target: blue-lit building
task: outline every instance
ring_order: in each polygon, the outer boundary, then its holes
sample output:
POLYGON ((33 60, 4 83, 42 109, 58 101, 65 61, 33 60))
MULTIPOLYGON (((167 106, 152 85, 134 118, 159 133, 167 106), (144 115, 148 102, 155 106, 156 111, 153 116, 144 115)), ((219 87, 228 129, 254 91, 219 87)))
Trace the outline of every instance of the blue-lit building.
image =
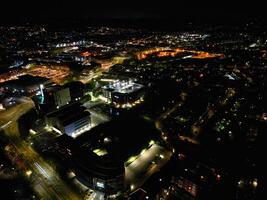
POLYGON ((75 104, 70 106, 69 106, 51 114, 47 115, 47 120, 49 125, 52 126, 55 131, 62 134, 66 134, 74 138, 77 136, 90 129, 91 125, 91 119, 90 112, 85 109, 85 107, 81 106, 79 105, 81 104, 75 104))

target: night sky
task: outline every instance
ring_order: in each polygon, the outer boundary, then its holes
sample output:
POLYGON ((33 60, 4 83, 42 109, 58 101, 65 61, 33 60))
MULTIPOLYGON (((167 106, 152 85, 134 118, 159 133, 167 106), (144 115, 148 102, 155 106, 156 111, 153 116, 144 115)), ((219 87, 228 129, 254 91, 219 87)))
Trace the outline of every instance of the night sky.
POLYGON ((40 1, 23 0, 19 1, 7 1, 5 5, 0 5, 0 22, 8 23, 11 22, 20 22, 25 20, 40 21, 52 20, 59 21, 63 19, 121 19, 142 20, 151 19, 156 20, 161 19, 165 20, 171 19, 175 21, 185 21, 196 20, 200 22, 207 21, 222 21, 226 22, 234 20, 242 20, 245 18, 257 17, 263 19, 267 17, 263 4, 260 4, 254 1, 249 3, 226 0, 214 1, 193 1, 179 0, 173 1, 169 0, 153 1, 138 0, 134 1, 127 0, 123 1, 99 0, 74 0, 70 1, 66 0, 53 0, 40 1))

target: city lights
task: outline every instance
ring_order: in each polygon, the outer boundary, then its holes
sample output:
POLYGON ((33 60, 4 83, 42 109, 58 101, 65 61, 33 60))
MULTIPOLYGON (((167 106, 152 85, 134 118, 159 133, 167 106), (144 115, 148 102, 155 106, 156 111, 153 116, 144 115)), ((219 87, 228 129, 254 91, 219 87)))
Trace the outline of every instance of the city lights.
MULTIPOLYGON (((68 4, 52 4, 54 12, 47 9, 47 2, 35 9, 25 8, 25 1, 21 7, 15 4, 12 8, 12 19, 7 15, 0 19, 6 21, 0 28, 0 149, 0 180, 2 184, 0 195, 3 199, 49 199, 82 200, 127 199, 131 200, 148 199, 168 200, 173 199, 217 199, 254 200, 261 196, 259 192, 262 187, 265 170, 263 153, 266 147, 267 117, 267 37, 265 17, 260 20, 255 16, 250 20, 246 9, 242 9, 244 4, 237 5, 233 12, 219 12, 231 9, 231 4, 205 5, 204 1, 199 8, 193 3, 186 9, 180 1, 177 7, 165 2, 153 5, 146 9, 144 4, 137 6, 122 4, 114 9, 110 6, 107 11, 104 7, 106 2, 97 7, 88 2, 68 4), (91 7, 94 12, 84 14, 84 9, 91 7), (141 12, 135 11, 136 7, 143 7, 141 12), (20 14, 18 23, 12 20, 20 14), (16 6, 25 13, 16 12, 16 6), (39 13, 38 19, 32 19, 39 13), (31 17, 25 18, 30 13, 31 17)), ((252 13, 260 13, 258 9, 251 7, 252 13)))

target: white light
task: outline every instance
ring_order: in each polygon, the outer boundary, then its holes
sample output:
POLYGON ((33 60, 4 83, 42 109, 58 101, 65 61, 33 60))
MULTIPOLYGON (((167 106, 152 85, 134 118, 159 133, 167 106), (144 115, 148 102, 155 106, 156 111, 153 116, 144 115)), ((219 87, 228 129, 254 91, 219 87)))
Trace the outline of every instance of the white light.
POLYGON ((26 175, 29 176, 33 173, 31 172, 33 171, 29 170, 27 172, 26 170, 26 175))
POLYGON ((134 188, 134 185, 131 185, 130 188, 132 190, 134 190, 135 186, 134 188))
POLYGON ((257 179, 255 179, 252 184, 254 188, 256 188, 258 184, 257 181, 257 179))
POLYGON ((54 127, 52 127, 52 131, 53 130, 61 135, 62 135, 62 132, 58 129, 54 127))
POLYGON ((107 137, 105 137, 104 140, 105 143, 111 142, 111 139, 107 137))
POLYGON ((150 146, 154 145, 155 143, 154 139, 153 141, 152 139, 149 143, 150 146))
POLYGON ((104 188, 104 183, 102 182, 98 182, 97 181, 96 186, 100 188, 104 188))

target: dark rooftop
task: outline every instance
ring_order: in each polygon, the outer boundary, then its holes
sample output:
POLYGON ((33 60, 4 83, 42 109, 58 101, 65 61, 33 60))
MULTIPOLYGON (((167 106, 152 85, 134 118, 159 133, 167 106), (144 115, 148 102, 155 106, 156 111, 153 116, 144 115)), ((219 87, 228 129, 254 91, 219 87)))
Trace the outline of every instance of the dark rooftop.
POLYGON ((27 75, 22 75, 24 76, 19 76, 18 79, 8 81, 3 83, 5 85, 17 85, 26 87, 36 85, 41 84, 45 82, 49 81, 49 79, 42 77, 27 75))

